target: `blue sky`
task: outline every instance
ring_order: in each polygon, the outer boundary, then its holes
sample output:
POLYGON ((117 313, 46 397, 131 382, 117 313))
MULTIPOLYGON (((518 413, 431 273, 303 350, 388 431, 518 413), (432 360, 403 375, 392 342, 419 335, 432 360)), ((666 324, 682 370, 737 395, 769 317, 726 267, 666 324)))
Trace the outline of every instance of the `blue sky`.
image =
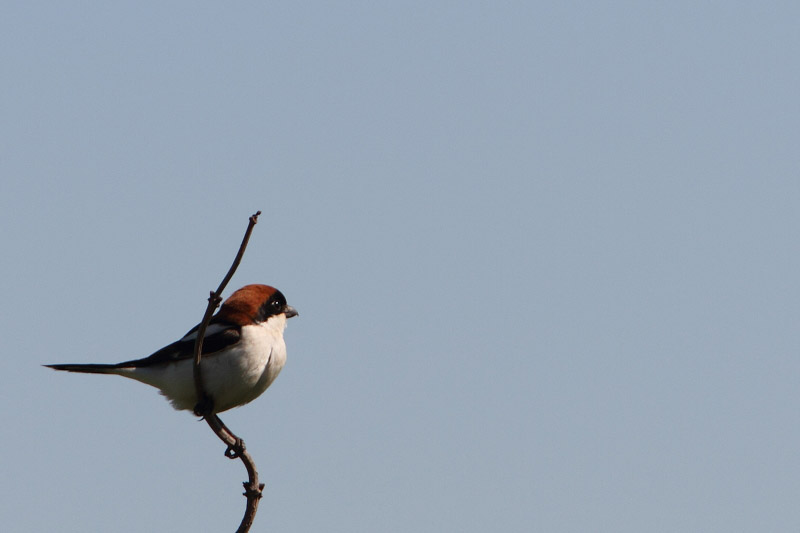
POLYGON ((14 2, 0 16, 0 142, 0 218, 5 307, 2 393, 7 423, 2 451, 0 514, 9 531, 233 531, 242 516, 244 468, 223 458, 224 449, 204 424, 172 409, 153 389, 115 377, 66 375, 39 366, 57 362, 115 362, 147 355, 182 335, 202 318, 206 297, 227 271, 251 212, 264 212, 229 291, 251 282, 277 285, 301 314, 287 329, 288 364, 261 399, 222 418, 245 439, 267 487, 253 531, 542 531, 551 532, 796 531, 800 526, 800 450, 798 229, 800 89, 798 7, 792 3, 630 2, 238 3, 141 2, 134 4, 14 2))

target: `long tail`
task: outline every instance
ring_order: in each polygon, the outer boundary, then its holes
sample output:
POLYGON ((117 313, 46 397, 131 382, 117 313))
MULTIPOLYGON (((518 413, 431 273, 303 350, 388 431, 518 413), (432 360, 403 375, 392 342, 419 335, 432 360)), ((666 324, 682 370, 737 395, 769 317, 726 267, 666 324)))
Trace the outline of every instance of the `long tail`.
POLYGON ((50 365, 42 365, 56 370, 73 372, 103 374, 117 373, 120 368, 125 368, 117 364, 54 364, 50 365))

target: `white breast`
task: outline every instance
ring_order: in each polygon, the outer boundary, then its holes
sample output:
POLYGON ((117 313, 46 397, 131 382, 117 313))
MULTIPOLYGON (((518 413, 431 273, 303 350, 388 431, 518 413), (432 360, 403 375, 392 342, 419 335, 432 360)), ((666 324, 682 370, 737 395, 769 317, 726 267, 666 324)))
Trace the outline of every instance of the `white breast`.
MULTIPOLYGON (((205 390, 214 400, 215 412, 221 412, 250 402, 262 394, 279 374, 286 361, 286 348, 283 336, 287 318, 281 314, 270 318, 264 323, 242 327, 240 340, 235 346, 223 352, 203 356, 201 366, 205 390)), ((192 360, 183 360, 155 368, 136 368, 119 374, 158 387, 176 409, 192 410, 197 402, 194 384, 192 360)))

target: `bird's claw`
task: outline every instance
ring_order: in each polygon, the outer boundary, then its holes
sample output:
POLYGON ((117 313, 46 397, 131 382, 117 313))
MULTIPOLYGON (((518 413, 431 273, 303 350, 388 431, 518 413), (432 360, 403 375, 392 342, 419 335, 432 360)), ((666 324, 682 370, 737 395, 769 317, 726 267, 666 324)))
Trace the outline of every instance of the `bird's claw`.
POLYGON ((197 403, 194 408, 194 414, 199 417, 204 418, 213 413, 214 404, 213 400, 209 395, 205 395, 197 403))

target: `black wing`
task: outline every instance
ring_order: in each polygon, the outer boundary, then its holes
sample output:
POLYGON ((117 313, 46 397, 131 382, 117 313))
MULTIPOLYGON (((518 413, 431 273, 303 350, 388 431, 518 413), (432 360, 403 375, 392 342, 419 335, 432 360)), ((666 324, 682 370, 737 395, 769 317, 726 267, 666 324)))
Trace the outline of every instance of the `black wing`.
MULTIPOLYGON (((199 326, 196 326, 181 339, 159 350, 146 358, 119 363, 115 367, 144 367, 169 363, 192 358, 196 339, 199 326)), ((231 346, 239 342, 241 336, 239 327, 231 324, 211 323, 208 328, 204 337, 202 349, 202 355, 207 356, 231 346)))

